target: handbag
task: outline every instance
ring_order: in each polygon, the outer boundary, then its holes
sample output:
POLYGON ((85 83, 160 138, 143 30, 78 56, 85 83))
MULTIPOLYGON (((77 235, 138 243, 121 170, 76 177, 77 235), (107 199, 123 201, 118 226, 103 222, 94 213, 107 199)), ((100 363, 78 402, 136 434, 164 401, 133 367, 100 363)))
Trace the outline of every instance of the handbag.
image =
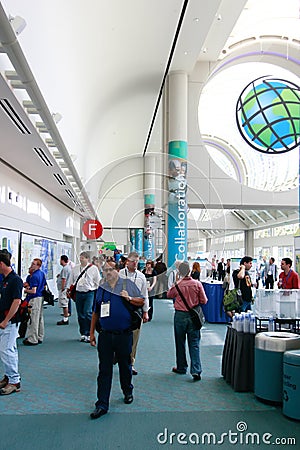
POLYGON ((68 289, 66 294, 67 298, 70 298, 75 301, 76 297, 76 290, 77 284, 79 280, 84 274, 88 269, 88 268, 92 266, 92 264, 90 264, 79 274, 74 284, 70 285, 68 289))
POLYGON ((47 284, 47 282, 44 289, 42 292, 42 294, 44 301, 45 302, 49 305, 54 306, 54 296, 52 292, 50 290, 47 284))
MULTIPOLYGON (((137 329, 140 329, 143 317, 143 312, 142 307, 134 307, 127 302, 123 297, 121 297, 124 305, 131 315, 131 330, 133 331, 137 329)), ((123 290, 126 290, 126 281, 124 278, 123 283, 123 290)))
POLYGON ((189 306, 178 285, 175 282, 175 286, 178 292, 190 315, 195 328, 195 329, 200 330, 204 324, 205 322, 205 317, 203 313, 203 311, 200 304, 192 308, 189 306))

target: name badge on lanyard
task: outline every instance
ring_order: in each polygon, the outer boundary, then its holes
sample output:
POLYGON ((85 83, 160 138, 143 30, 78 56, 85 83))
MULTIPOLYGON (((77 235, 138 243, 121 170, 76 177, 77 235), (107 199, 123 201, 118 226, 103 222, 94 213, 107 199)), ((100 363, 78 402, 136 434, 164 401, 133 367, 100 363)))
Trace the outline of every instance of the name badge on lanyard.
POLYGON ((110 302, 106 302, 108 303, 101 303, 101 307, 100 316, 102 318, 111 316, 110 315, 110 302))

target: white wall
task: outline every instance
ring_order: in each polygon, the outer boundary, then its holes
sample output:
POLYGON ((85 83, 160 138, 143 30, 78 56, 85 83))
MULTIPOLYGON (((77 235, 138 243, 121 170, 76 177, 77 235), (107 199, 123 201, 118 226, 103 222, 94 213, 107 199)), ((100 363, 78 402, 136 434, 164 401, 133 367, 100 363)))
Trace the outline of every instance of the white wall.
POLYGON ((0 219, 1 227, 15 230, 57 240, 64 240, 64 235, 80 238, 80 220, 77 214, 76 214, 17 173, 0 163, 0 174, 1 178, 0 189, 0 219), (9 198, 9 193, 11 193, 11 201, 9 198))

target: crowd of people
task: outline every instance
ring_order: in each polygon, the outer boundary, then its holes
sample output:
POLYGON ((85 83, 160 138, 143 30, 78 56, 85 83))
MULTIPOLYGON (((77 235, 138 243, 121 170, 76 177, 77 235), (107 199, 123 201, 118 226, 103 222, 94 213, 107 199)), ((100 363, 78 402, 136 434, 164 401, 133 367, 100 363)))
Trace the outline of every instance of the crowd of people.
MULTIPOLYGON (((201 380, 202 367, 200 357, 200 345, 201 333, 192 320, 190 310, 204 304, 208 301, 200 279, 201 266, 197 260, 192 265, 187 261, 176 261, 169 272, 161 257, 155 261, 142 259, 137 252, 130 252, 127 257, 120 256, 117 263, 113 257, 94 256, 91 261, 89 252, 82 251, 79 256, 79 264, 72 263, 66 255, 61 255, 60 260, 61 269, 57 277, 58 304, 62 312, 62 318, 56 322, 59 327, 69 325, 73 303, 76 309, 80 342, 97 346, 99 362, 99 371, 97 379, 97 399, 94 411, 89 415, 93 419, 101 417, 108 412, 114 364, 118 364, 121 389, 124 395, 125 405, 133 402, 133 389, 132 376, 138 375, 135 365, 137 351, 142 325, 154 319, 154 298, 168 298, 173 300, 174 309, 175 365, 171 371, 176 374, 185 374, 188 369, 194 381, 201 380), (190 363, 188 363, 186 352, 186 341, 189 349, 190 363)), ((18 371, 18 352, 17 341, 19 329, 18 309, 25 295, 31 313, 22 344, 32 347, 42 344, 45 336, 43 312, 43 291, 47 283, 40 258, 33 258, 25 282, 11 268, 11 254, 6 250, 0 250, 0 355, 4 368, 4 376, 0 383, 0 395, 7 395, 20 391, 20 375, 18 371)), ((246 256, 241 259, 239 268, 232 272, 233 281, 236 288, 240 289, 242 298, 241 311, 251 309, 253 283, 249 273, 252 267, 252 257, 246 256)), ((278 279, 278 287, 285 289, 300 288, 298 274, 291 269, 292 263, 289 257, 281 260, 281 272, 278 279)), ((230 273, 230 259, 225 263, 224 258, 217 262, 215 257, 209 263, 212 277, 224 280, 230 273)), ((264 265, 265 286, 272 287, 277 279, 278 273, 274 258, 270 258, 264 265)))

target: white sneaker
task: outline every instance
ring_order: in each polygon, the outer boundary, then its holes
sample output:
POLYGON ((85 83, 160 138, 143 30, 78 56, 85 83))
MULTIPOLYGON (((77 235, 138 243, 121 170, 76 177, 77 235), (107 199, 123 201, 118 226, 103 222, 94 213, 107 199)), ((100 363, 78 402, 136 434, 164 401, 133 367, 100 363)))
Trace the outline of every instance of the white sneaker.
POLYGON ((80 342, 85 342, 86 338, 86 336, 85 335, 81 335, 80 340, 80 342))
POLYGON ((90 336, 85 336, 85 341, 86 343, 90 343, 90 336))

